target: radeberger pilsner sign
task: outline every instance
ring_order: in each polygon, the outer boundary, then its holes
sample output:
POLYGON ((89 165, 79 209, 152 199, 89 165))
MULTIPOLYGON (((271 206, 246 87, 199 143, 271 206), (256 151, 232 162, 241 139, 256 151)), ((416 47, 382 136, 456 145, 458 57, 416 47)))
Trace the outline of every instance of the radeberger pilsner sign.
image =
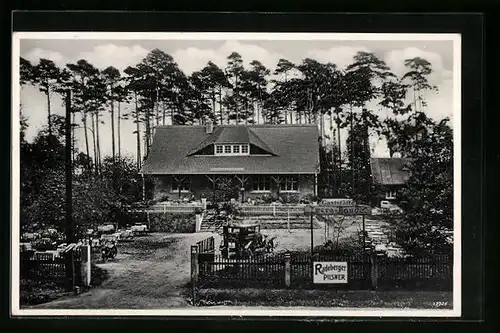
POLYGON ((346 283, 348 282, 348 277, 347 262, 313 262, 313 283, 323 284, 346 283))

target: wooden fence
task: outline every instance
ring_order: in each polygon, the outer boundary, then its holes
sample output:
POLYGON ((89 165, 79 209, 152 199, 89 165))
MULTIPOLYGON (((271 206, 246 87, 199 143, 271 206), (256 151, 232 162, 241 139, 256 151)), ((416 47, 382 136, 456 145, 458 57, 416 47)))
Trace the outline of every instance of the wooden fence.
POLYGON ((217 254, 205 253, 193 256, 195 262, 192 268, 196 270, 197 285, 202 288, 233 287, 240 286, 245 287, 258 286, 286 287, 308 289, 317 288, 351 289, 406 289, 429 290, 451 290, 452 284, 452 263, 450 258, 441 256, 422 258, 388 258, 382 259, 375 256, 361 255, 347 257, 337 256, 330 254, 315 254, 313 258, 307 253, 286 253, 274 254, 246 259, 227 259, 217 254), (313 263, 317 261, 334 261, 347 262, 348 271, 348 282, 344 284, 313 284, 313 263))
MULTIPOLYGON (((28 252, 21 252, 20 273, 20 278, 25 279, 39 281, 49 281, 64 284, 66 275, 66 258, 60 257, 54 257, 52 253, 40 253, 32 254, 28 252)), ((82 282, 80 273, 81 269, 81 261, 79 253, 76 251, 71 255, 74 268, 74 273, 75 285, 81 285, 82 282)))
POLYGON ((207 256, 199 255, 199 276, 200 285, 204 287, 221 287, 242 286, 246 287, 259 286, 285 286, 285 282, 284 278, 285 272, 285 263, 284 256, 280 255, 266 258, 262 257, 243 260, 228 259, 214 254, 211 261, 207 256))

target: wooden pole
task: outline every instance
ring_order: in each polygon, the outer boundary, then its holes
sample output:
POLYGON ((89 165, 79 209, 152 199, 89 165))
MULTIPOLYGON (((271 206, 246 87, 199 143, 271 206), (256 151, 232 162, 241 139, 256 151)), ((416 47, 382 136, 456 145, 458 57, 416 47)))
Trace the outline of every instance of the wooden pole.
POLYGON ((146 194, 145 183, 145 179, 144 174, 141 174, 142 180, 142 198, 145 203, 146 200, 146 194))
POLYGON ((311 240, 311 257, 312 259, 313 251, 314 242, 313 239, 313 207, 311 207, 310 218, 310 230, 311 236, 310 234, 311 240))
MULTIPOLYGON (((72 167, 72 141, 71 110, 71 92, 69 89, 66 94, 66 98, 65 102, 66 106, 65 131, 65 144, 66 148, 65 155, 66 193, 66 240, 68 244, 74 243, 75 241, 74 229, 72 217, 72 176, 73 172, 72 167)), ((72 290, 74 286, 74 274, 73 257, 72 253, 67 253, 65 266, 66 270, 66 280, 67 284, 66 286, 68 291, 72 290)))
POLYGON ((366 241, 365 234, 366 236, 365 227, 365 215, 362 215, 362 224, 363 232, 362 230, 363 234, 363 253, 366 253, 366 241))
POLYGON ((191 248, 191 274, 192 296, 192 302, 193 306, 196 306, 196 292, 198 276, 198 246, 196 245, 192 245, 191 248))

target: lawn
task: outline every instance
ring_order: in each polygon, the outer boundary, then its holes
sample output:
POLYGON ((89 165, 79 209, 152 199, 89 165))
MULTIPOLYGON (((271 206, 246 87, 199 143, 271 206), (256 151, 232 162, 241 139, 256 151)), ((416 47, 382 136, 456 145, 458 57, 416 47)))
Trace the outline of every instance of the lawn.
POLYGON ((244 289, 200 289, 197 294, 197 306, 216 306, 221 305, 232 306, 297 307, 369 308, 427 309, 452 309, 452 292, 393 291, 366 291, 304 290, 268 289, 267 290, 248 288, 244 289))

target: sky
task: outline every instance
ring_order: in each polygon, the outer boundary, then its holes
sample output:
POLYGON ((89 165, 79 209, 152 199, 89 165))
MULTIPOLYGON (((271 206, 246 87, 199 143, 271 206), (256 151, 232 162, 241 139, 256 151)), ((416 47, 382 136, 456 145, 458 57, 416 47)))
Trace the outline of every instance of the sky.
MULTIPOLYGON (((238 39, 224 40, 188 39, 153 40, 93 39, 21 39, 19 55, 35 64, 42 58, 50 59, 63 68, 67 63, 73 63, 80 59, 85 59, 98 68, 103 69, 111 65, 122 71, 125 67, 137 65, 152 49, 157 48, 171 55, 185 73, 189 74, 204 67, 210 60, 222 68, 227 64, 227 56, 234 51, 242 55, 245 67, 253 60, 258 60, 273 71, 280 57, 299 64, 306 57, 323 62, 331 62, 342 68, 351 63, 354 55, 359 51, 373 52, 376 56, 385 61, 394 73, 400 76, 405 72, 404 60, 413 57, 422 57, 430 62, 434 71, 429 77, 430 83, 437 86, 438 92, 423 95, 428 104, 425 111, 429 116, 437 120, 447 117, 453 119, 453 56, 453 42, 446 40, 276 40, 256 40, 238 39)), ((45 96, 32 86, 23 86, 20 98, 24 116, 28 118, 27 140, 32 140, 38 131, 47 121, 47 102, 45 96)), ((122 121, 121 138, 122 154, 134 157, 136 147, 134 131, 136 126, 130 121, 122 121)), ((104 115, 101 130, 101 150, 104 155, 111 154, 111 132, 109 115, 104 115)), ((372 155, 378 157, 388 157, 388 150, 383 139, 371 138, 372 155)), ((51 106, 53 113, 64 115, 64 107, 61 99, 56 95, 51 98, 51 106)), ((83 130, 77 130, 75 134, 78 148, 84 150, 83 130)), ((122 113, 126 113, 132 105, 122 105, 122 113)), ((342 132, 341 140, 345 141, 346 133, 342 132)))

